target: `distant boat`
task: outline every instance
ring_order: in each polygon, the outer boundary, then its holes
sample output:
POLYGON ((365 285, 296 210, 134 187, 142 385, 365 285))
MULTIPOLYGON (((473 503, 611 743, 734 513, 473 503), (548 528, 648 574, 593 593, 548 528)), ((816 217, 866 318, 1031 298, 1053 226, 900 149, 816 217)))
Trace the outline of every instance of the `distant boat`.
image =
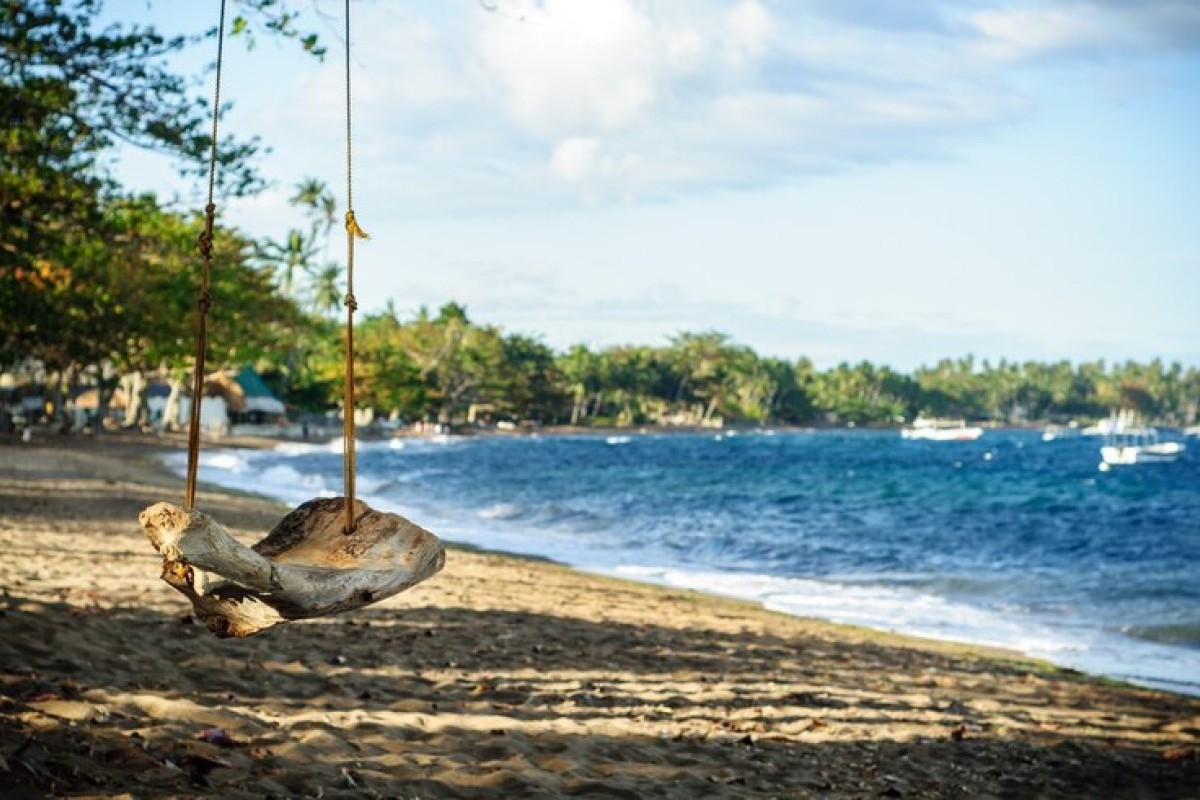
POLYGON ((1123 410, 1109 420, 1109 431, 1105 445, 1101 449, 1101 470, 1107 469, 1112 466, 1125 466, 1148 463, 1161 463, 1175 461, 1186 448, 1183 443, 1170 441, 1166 442, 1160 441, 1158 432, 1155 428, 1142 426, 1137 421, 1135 415, 1123 410))
POLYGON ((1094 436, 1111 437, 1115 435, 1135 436, 1140 435, 1151 435, 1153 429, 1140 424, 1136 413, 1127 409, 1113 412, 1107 419, 1100 420, 1095 424, 1084 428, 1081 433, 1084 436, 1094 436))
POLYGON ((1100 420, 1096 424, 1083 428, 1081 432, 1081 436, 1098 437, 1106 437, 1114 433, 1117 427, 1117 415, 1108 419, 1100 420))
POLYGON ((1042 433, 1041 440, 1047 442, 1070 438, 1076 438, 1083 435, 1076 422, 1073 421, 1066 426, 1054 425, 1047 426, 1042 433))
POLYGON ((942 441, 969 441, 977 439, 983 435, 983 428, 976 426, 967 426, 964 420, 952 420, 919 418, 913 421, 912 426, 901 430, 901 434, 904 439, 942 441))
POLYGON ((1112 466, 1175 461, 1186 449, 1184 444, 1177 442, 1165 442, 1150 441, 1141 443, 1104 445, 1101 449, 1103 464, 1112 466))

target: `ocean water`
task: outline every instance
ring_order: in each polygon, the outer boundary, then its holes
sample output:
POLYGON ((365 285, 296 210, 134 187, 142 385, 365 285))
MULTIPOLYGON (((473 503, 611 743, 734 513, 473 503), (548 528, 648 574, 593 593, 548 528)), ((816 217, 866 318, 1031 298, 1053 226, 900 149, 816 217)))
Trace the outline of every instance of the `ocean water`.
MULTIPOLYGON (((400 512, 447 540, 551 558, 583 569, 754 600, 778 611, 930 637, 1000 646, 1081 670, 1184 693, 1200 694, 1200 440, 1173 463, 1098 470, 1100 440, 1079 438, 1044 443, 1035 431, 990 431, 975 442, 905 441, 895 431, 765 432, 598 436, 456 437, 359 444, 358 495, 377 508, 400 512)), ((271 451, 209 450, 201 456, 201 480, 257 491, 292 503, 341 493, 341 442, 324 445, 287 444, 271 451)), ((182 455, 171 465, 182 473, 182 455)))

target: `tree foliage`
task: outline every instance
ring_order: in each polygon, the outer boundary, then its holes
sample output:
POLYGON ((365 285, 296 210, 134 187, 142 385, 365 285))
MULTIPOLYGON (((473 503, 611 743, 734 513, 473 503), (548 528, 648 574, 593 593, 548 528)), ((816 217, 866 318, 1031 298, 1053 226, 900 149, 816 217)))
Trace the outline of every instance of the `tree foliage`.
MULTIPOLYGON (((1147 364, 977 362, 971 357, 944 360, 907 374, 865 361, 819 370, 806 358, 763 357, 718 332, 679 333, 666 346, 624 345, 595 350, 580 344, 557 354, 537 339, 473 322, 462 305, 449 302, 434 315, 424 308, 405 321, 390 306, 386 313, 368 316, 357 334, 359 399, 376 410, 416 419, 462 424, 475 408, 477 419, 503 419, 532 424, 700 426, 722 424, 864 425, 895 426, 921 415, 962 417, 1005 425, 1099 419, 1117 408, 1134 408, 1161 424, 1193 424, 1200 399, 1200 370, 1154 361, 1147 364)), ((340 341, 328 340, 330 383, 340 381, 340 341)))

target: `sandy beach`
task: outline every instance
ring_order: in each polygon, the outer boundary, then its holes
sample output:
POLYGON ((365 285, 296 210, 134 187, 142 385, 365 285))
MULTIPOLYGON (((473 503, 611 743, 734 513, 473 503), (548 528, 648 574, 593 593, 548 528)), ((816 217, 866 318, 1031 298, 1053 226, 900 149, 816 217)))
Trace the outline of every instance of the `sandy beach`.
MULTIPOLYGON (((745 603, 597 577, 549 563, 451 547, 444 572, 416 588, 360 612, 283 626, 246 640, 218 640, 193 621, 187 601, 159 579, 160 560, 136 523, 139 511, 158 500, 181 502, 183 482, 158 465, 155 454, 179 445, 148 437, 109 435, 93 440, 45 435, 30 445, 5 438, 0 449, 0 796, 499 798, 503 797, 694 798, 852 797, 857 798, 1200 798, 1200 700, 1103 681, 986 649, 917 640, 779 615, 745 603)), ((252 543, 287 510, 275 502, 202 487, 196 504, 252 543)))

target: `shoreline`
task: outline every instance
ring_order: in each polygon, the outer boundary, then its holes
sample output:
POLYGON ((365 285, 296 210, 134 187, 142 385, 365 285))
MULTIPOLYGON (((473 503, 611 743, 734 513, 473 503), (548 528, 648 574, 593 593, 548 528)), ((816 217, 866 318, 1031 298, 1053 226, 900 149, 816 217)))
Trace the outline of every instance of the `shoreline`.
MULTIPOLYGON (((247 640, 217 641, 193 623, 185 600, 158 580, 157 557, 134 521, 141 506, 182 494, 182 482, 154 459, 178 444, 106 434, 95 444, 71 439, 27 445, 0 443, 0 584, 0 786, 30 793, 218 794, 225 796, 351 795, 720 797, 771 796, 1175 796, 1200 783, 1200 699, 1098 679, 987 648, 925 640, 793 617, 744 601, 582 572, 553 563, 451 545, 446 571, 410 591, 357 613, 285 626, 247 640), (214 742, 216 728, 235 744, 214 742)), ((283 509, 274 502, 201 484, 197 502, 248 542, 261 536, 283 509)))

